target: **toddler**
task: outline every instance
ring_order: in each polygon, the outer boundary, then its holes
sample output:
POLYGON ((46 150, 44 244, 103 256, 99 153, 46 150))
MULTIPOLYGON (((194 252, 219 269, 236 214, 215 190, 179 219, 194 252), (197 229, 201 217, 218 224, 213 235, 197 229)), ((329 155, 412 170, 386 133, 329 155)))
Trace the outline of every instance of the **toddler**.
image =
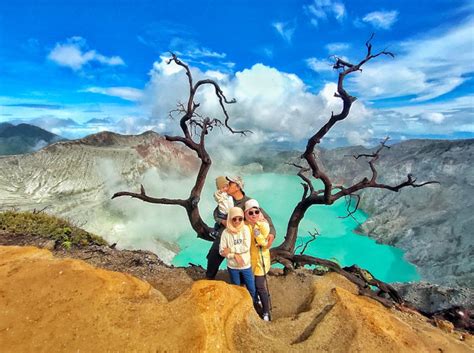
MULTIPOLYGON (((218 205, 218 210, 217 217, 226 221, 229 210, 234 206, 234 204, 232 196, 228 195, 227 192, 229 186, 229 182, 225 176, 220 176, 216 178, 216 186, 217 190, 214 194, 214 198, 218 205)), ((217 222, 214 227, 214 230, 213 234, 217 234, 220 226, 217 222)))

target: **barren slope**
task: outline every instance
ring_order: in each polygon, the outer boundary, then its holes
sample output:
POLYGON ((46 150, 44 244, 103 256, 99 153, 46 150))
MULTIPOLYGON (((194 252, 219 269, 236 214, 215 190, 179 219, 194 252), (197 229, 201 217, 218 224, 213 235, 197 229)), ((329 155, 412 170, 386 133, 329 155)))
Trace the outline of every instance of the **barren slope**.
MULTIPOLYGON (((3 352, 41 351, 46 352, 104 352, 197 351, 204 352, 227 351, 269 351, 392 352, 472 352, 472 338, 468 336, 466 342, 459 341, 459 333, 448 334, 428 324, 420 316, 387 309, 375 302, 353 294, 354 288, 343 278, 333 274, 314 282, 311 293, 298 315, 278 318, 273 323, 265 323, 254 313, 250 298, 245 290, 219 281, 199 281, 173 301, 169 301, 149 284, 129 275, 97 269, 79 260, 54 258, 49 251, 30 247, 0 247, 0 344, 3 352)), ((297 288, 293 283, 286 301, 291 302, 297 288)))

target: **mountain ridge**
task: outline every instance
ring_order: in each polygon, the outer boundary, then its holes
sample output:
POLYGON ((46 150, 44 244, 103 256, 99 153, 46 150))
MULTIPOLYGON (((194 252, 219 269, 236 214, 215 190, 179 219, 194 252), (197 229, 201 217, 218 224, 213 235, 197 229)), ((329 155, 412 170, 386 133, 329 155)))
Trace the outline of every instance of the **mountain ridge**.
POLYGON ((61 140, 65 140, 62 137, 34 125, 23 123, 16 125, 8 123, 0 123, 0 155, 12 155, 29 153, 40 149, 48 145, 61 140))

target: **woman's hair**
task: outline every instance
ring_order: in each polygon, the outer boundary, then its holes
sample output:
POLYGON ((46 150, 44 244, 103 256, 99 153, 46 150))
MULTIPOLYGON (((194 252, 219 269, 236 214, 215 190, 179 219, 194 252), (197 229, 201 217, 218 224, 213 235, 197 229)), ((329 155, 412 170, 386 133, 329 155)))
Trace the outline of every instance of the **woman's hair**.
POLYGON ((237 226, 236 225, 235 227, 232 221, 232 218, 236 217, 240 217, 244 218, 244 213, 242 209, 238 207, 234 207, 229 210, 229 212, 227 218, 227 227, 226 227, 229 231, 233 233, 237 233, 241 230, 244 225, 243 219, 237 226))

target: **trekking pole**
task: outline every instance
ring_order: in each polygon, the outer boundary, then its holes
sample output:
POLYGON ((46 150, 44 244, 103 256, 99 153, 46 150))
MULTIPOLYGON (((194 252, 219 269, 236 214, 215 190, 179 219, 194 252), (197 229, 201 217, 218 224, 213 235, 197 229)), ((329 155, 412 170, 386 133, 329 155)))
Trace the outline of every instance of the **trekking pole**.
POLYGON ((263 255, 262 247, 260 246, 259 246, 262 263, 264 274, 266 289, 268 294, 269 308, 269 313, 270 321, 272 318, 272 304, 271 297, 269 289, 267 276, 266 272, 265 263, 263 255))

